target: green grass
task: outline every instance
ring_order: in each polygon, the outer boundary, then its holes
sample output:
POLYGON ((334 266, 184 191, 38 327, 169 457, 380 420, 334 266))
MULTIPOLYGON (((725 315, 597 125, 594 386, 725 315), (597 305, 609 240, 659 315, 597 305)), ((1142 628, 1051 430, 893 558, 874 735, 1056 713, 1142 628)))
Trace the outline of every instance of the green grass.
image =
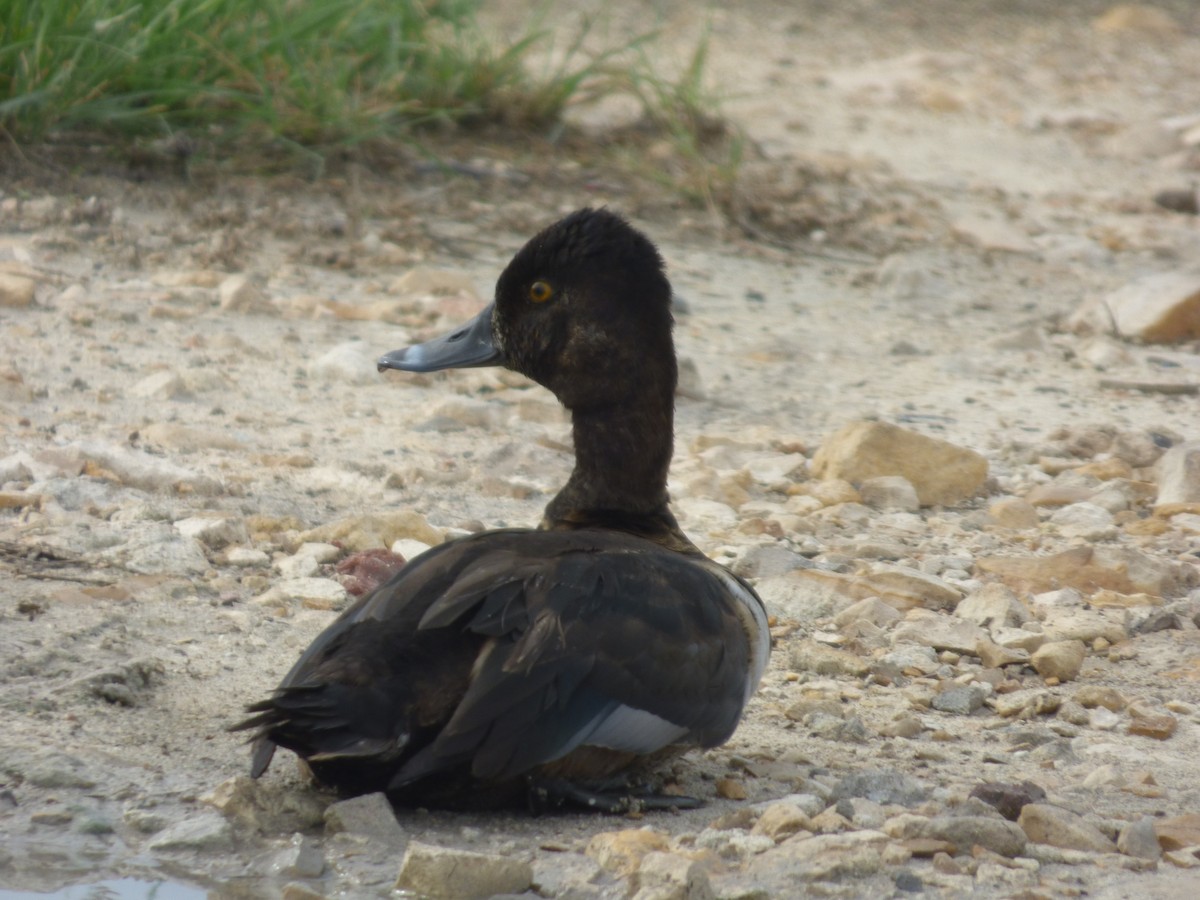
MULTIPOLYGON (((182 132, 206 136, 267 137, 317 149, 410 134, 415 127, 437 121, 498 122, 525 127, 555 124, 567 103, 610 90, 633 90, 661 118, 674 120, 670 106, 686 89, 663 91, 661 79, 614 64, 619 57, 633 57, 636 70, 650 58, 638 52, 653 36, 644 35, 595 55, 583 52, 587 25, 569 39, 559 63, 532 74, 529 59, 556 35, 535 25, 511 46, 497 47, 485 40, 473 23, 480 0, 27 0, 0 0, 0 128, 20 144, 71 131, 102 132, 118 137, 167 136, 182 132)), ((698 71, 683 75, 698 84, 698 71)))

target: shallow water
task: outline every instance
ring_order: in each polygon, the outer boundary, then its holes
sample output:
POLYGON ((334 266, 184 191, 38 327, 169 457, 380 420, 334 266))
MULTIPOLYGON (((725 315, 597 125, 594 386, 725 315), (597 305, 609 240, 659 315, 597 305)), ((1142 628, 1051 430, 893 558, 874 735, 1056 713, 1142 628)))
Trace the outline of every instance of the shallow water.
POLYGON ((92 883, 69 885, 51 892, 19 891, 0 889, 0 900, 204 900, 209 896, 206 890, 175 882, 131 879, 112 879, 92 883))

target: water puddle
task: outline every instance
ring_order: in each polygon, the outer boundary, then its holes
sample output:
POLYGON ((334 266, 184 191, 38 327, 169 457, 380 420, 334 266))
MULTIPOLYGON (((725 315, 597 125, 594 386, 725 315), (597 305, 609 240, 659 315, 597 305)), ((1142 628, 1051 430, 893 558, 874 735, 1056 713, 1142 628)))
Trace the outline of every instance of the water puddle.
POLYGON ((52 892, 19 891, 0 889, 0 900, 205 900, 210 895, 206 890, 177 882, 130 879, 113 879, 83 884, 69 885, 52 892))

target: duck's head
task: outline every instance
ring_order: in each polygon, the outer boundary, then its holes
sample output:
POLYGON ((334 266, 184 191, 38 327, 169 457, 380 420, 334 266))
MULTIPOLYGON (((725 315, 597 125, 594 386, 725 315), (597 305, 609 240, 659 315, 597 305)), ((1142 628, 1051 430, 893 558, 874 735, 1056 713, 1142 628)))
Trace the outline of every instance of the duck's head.
POLYGON ((424 372, 450 368, 500 365, 521 372, 551 390, 568 409, 584 410, 622 403, 632 392, 663 391, 669 399, 675 388, 676 366, 671 334, 670 289, 659 253, 648 239, 619 216, 604 209, 581 209, 558 221, 530 240, 515 256, 497 280, 494 302, 467 324, 441 338, 389 353, 378 360, 379 368, 424 372))

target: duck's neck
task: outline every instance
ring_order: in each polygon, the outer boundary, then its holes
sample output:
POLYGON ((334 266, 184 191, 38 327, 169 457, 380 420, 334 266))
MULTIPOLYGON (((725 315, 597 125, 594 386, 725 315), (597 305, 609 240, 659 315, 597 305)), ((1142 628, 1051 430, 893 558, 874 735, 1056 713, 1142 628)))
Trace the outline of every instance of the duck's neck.
POLYGON ((684 552, 698 552, 680 529, 668 506, 667 478, 673 451, 673 390, 641 392, 621 404, 596 409, 572 410, 576 465, 567 483, 546 507, 542 528, 546 529, 609 528, 635 533, 684 552))

